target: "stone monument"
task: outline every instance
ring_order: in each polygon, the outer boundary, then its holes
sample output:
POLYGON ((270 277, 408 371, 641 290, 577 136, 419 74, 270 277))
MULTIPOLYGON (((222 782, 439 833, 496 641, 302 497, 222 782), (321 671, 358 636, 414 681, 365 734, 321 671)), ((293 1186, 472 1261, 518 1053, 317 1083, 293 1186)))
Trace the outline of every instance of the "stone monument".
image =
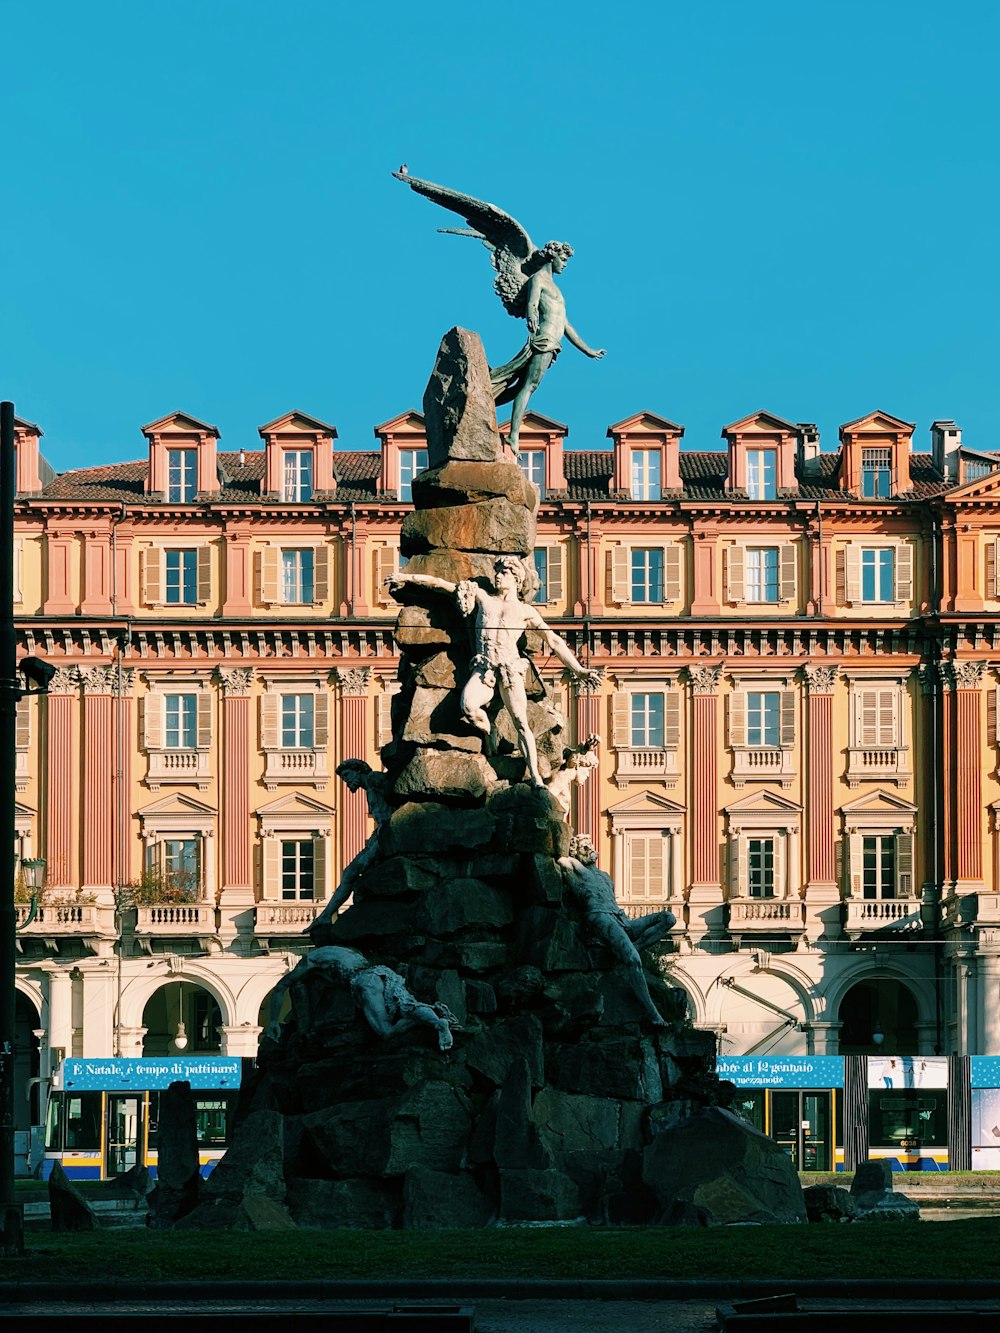
POLYGON ((412 481, 414 510, 404 521, 400 548, 409 563, 388 585, 401 607, 395 631, 400 659, 390 742, 381 750, 382 771, 349 759, 337 771, 354 790, 364 787, 375 828, 310 933, 315 948, 277 988, 253 1086, 244 1090, 233 1144, 184 1226, 259 1225, 276 1213, 300 1226, 425 1228, 574 1220, 623 1223, 662 1218, 665 1204, 650 1146, 671 1126, 690 1121, 718 1099, 714 1036, 691 1029, 682 993, 669 989, 644 955, 674 924, 669 912, 630 922, 586 840, 570 841, 570 791, 595 764, 596 738, 570 745, 566 720, 548 697, 531 655, 543 648, 583 682, 596 678, 530 604, 537 585, 531 560, 538 495, 500 438, 495 415, 495 386, 478 336, 456 327, 443 338, 424 399, 429 467, 412 481), (291 1013, 279 1023, 285 993, 291 1013))

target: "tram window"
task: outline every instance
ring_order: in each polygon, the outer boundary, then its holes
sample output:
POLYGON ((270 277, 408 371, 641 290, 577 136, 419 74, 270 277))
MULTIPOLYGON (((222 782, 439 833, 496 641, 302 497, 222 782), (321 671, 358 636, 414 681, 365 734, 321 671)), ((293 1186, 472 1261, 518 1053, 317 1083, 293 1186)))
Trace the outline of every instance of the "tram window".
POLYGON ((156 1149, 157 1144, 159 1121, 159 1103, 160 1095, 158 1091, 148 1091, 147 1132, 147 1143, 150 1150, 156 1149))
POLYGON ((871 1113, 872 1143, 877 1146, 895 1146, 905 1139, 916 1139, 923 1147, 943 1144, 946 1138, 947 1108, 947 1093, 941 1091, 916 1096, 912 1093, 889 1096, 876 1092, 871 1095, 870 1109, 871 1113))
POLYGON ((65 1149, 72 1151, 99 1151, 101 1147, 101 1094, 97 1092, 65 1095, 65 1149))
POLYGON ((63 1147, 64 1121, 64 1105, 62 1093, 52 1093, 49 1098, 46 1115, 45 1147, 47 1151, 61 1151, 63 1147))
POLYGON ((197 1133, 198 1144, 202 1147, 216 1147, 225 1146, 228 1142, 228 1120, 230 1103, 225 1097, 216 1099, 198 1099, 196 1103, 197 1133))

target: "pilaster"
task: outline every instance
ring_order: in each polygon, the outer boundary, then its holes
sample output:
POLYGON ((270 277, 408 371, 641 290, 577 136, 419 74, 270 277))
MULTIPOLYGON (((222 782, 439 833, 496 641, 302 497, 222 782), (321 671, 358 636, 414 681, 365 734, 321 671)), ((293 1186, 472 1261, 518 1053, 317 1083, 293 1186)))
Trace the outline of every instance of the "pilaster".
POLYGON ((45 830, 46 879, 49 886, 55 888, 75 885, 74 841, 76 788, 73 737, 73 718, 74 704, 80 690, 76 668, 59 668, 49 685, 45 703, 47 715, 45 830))
POLYGON ((691 615, 718 615, 721 609, 718 586, 718 533, 713 529, 696 528, 692 530, 694 567, 693 576, 693 595, 691 606, 691 615))
MULTIPOLYGON (((341 736, 340 759, 365 758, 368 752, 368 700, 371 671, 368 667, 338 668, 334 673, 341 695, 341 736)), ((368 837, 368 816, 366 795, 362 789, 351 793, 344 785, 341 789, 341 809, 342 863, 346 866, 362 849, 368 837)))
POLYGON ((690 823, 692 840, 692 881, 689 898, 690 910, 689 929, 696 935, 714 927, 714 921, 710 922, 705 909, 719 909, 721 926, 721 885, 719 865, 718 806, 718 689, 724 664, 691 667, 689 673, 693 692, 690 823))
POLYGON ((223 908, 249 906, 254 902, 251 856, 252 839, 250 789, 251 754, 250 743, 250 698, 254 676, 253 668, 220 668, 216 672, 223 694, 223 743, 220 787, 226 794, 220 810, 222 817, 222 869, 221 900, 223 908))
POLYGON ((222 615, 229 617, 250 616, 252 609, 251 538, 250 525, 228 526, 224 534, 225 573, 222 615))
POLYGON ((96 666, 79 671, 84 694, 83 741, 83 819, 80 831, 82 858, 82 887, 85 892, 92 892, 108 903, 112 902, 114 829, 114 806, 113 795, 115 746, 113 707, 117 672, 113 666, 96 666))
POLYGON ((808 693, 807 824, 808 852, 808 880, 805 894, 807 934, 810 940, 820 934, 833 935, 840 933, 839 890, 836 882, 833 774, 833 691, 838 667, 834 665, 807 665, 804 670, 808 693))
POLYGON ((984 662, 965 661, 952 663, 955 686, 956 718, 956 779, 957 888, 960 893, 984 888, 982 857, 983 844, 981 691, 980 686, 985 670, 984 662))
MULTIPOLYGON (((601 681, 576 678, 574 682, 575 692, 575 705, 576 743, 582 743, 592 735, 601 735, 601 681)), ((574 783, 575 820, 574 825, 577 833, 589 837, 595 847, 600 847, 599 836, 601 786, 597 769, 590 780, 581 784, 574 783)))

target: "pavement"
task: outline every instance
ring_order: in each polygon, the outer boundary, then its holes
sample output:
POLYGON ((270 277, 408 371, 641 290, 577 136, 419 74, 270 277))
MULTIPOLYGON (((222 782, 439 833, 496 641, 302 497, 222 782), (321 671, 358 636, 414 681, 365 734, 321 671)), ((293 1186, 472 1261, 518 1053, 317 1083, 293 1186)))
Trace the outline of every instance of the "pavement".
POLYGON ((64 1325, 67 1318, 84 1327, 146 1325, 163 1317, 277 1316, 285 1324, 375 1307, 443 1305, 474 1307, 474 1333, 585 1333, 612 1328, 627 1333, 708 1333, 717 1328, 716 1311, 719 1306, 794 1291, 803 1312, 831 1310, 874 1313, 885 1332, 913 1327, 914 1315, 934 1309, 940 1322, 934 1326, 963 1328, 974 1313, 987 1315, 993 1327, 1000 1326, 1000 1282, 857 1282, 671 1281, 487 1281, 359 1282, 129 1282, 64 1284, 0 1282, 0 1317, 64 1325))

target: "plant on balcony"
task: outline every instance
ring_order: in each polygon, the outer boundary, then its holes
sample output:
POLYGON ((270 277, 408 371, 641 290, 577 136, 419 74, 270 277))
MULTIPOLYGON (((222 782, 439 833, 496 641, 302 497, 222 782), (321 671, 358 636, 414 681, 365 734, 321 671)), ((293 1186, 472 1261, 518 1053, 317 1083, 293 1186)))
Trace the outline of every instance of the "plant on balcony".
POLYGON ((156 866, 145 869, 138 879, 122 886, 117 895, 116 907, 120 911, 133 907, 189 904, 199 900, 199 885, 195 873, 175 873, 167 875, 156 866))

